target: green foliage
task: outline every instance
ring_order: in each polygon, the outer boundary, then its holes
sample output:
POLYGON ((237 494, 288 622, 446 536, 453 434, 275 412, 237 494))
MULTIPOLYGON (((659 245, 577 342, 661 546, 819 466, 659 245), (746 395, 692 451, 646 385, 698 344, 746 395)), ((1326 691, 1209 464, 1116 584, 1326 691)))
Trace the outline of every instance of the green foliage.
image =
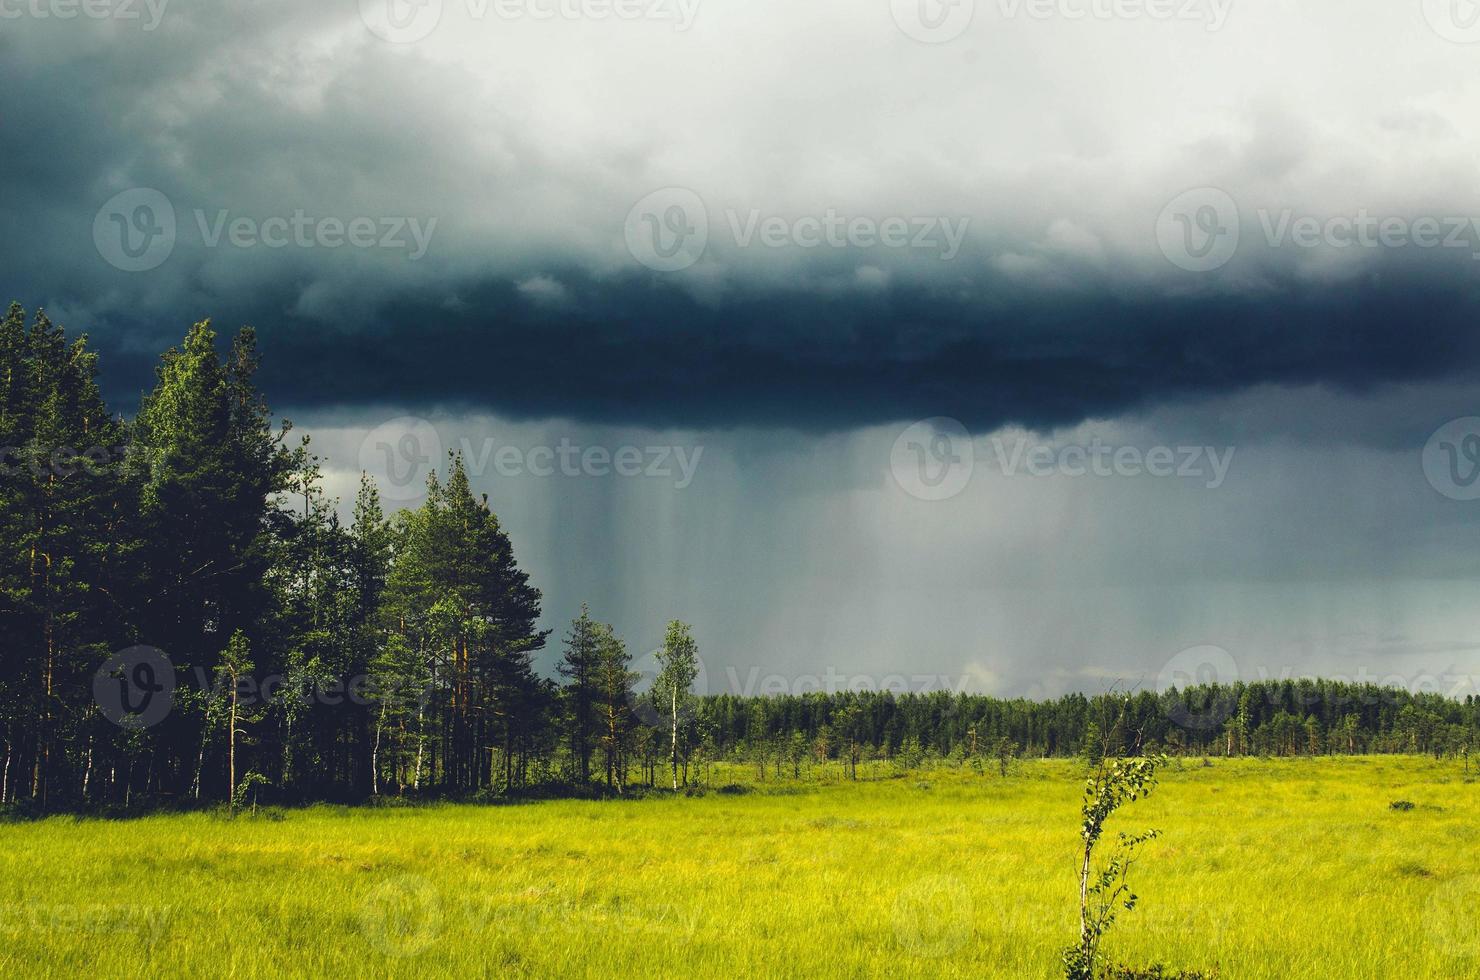
POLYGON ((1138 899, 1126 880, 1137 848, 1160 835, 1158 830, 1150 830, 1135 834, 1119 833, 1107 859, 1096 867, 1095 859, 1106 821, 1116 810, 1149 794, 1156 785, 1157 770, 1168 762, 1165 756, 1153 757, 1102 759, 1085 782, 1082 801, 1080 835, 1083 844, 1079 883, 1080 936, 1078 942, 1063 951, 1065 980, 1094 980, 1096 958, 1103 936, 1115 922, 1118 912, 1134 910, 1138 899))
POLYGON ((270 781, 263 775, 255 771, 250 771, 239 781, 231 797, 231 810, 236 811, 243 809, 250 803, 253 813, 257 807, 257 794, 261 787, 270 785, 270 781))
POLYGON ((569 754, 575 768, 572 775, 583 784, 591 780, 591 759, 598 730, 597 704, 599 695, 597 681, 599 658, 597 623, 591 619, 587 606, 583 603, 579 616, 572 622, 570 631, 565 640, 566 649, 558 668, 559 673, 569 681, 561 693, 569 754))
POLYGON ((657 653, 660 670, 653 689, 654 700, 659 709, 667 709, 671 728, 670 758, 673 790, 678 790, 679 744, 679 715, 681 708, 687 707, 691 697, 691 689, 698 673, 698 659, 697 646, 690 626, 675 619, 668 624, 663 647, 657 653))
MULTIPOLYGON (((78 963, 101 975, 132 976, 147 952, 150 974, 169 977, 219 976, 223 930, 251 953, 235 966, 241 980, 278 977, 311 959, 314 975, 613 977, 628 974, 798 978, 1043 978, 1058 975, 1066 915, 1065 830, 1078 816, 1079 761, 1028 759, 1020 779, 986 782, 968 770, 932 772, 929 793, 892 776, 889 762, 864 764, 855 783, 828 765, 832 779, 758 784, 749 765, 719 762, 705 795, 659 794, 620 800, 556 799, 491 809, 383 798, 380 807, 287 807, 280 822, 261 818, 273 788, 260 787, 259 819, 226 820, 215 812, 160 814, 145 820, 45 820, 0 823, 0 878, 9 890, 4 953, 10 977, 53 976, 58 964, 78 963), (138 914, 105 931, 82 928, 68 911, 100 907, 138 914), (384 945, 388 929, 429 924, 420 946, 384 945), (399 917, 387 893, 421 901, 399 917), (957 885, 923 893, 921 879, 957 885), (137 859, 110 860, 123 847, 137 859)), ((1480 849, 1454 845, 1474 834, 1474 787, 1455 778, 1455 766, 1421 756, 1344 758, 1243 760, 1162 772, 1158 795, 1110 818, 1108 836, 1144 805, 1178 855, 1143 856, 1131 876, 1144 900, 1109 933, 1100 959, 1175 973, 1217 967, 1224 978, 1407 980, 1475 975, 1475 905, 1480 849), (1397 784, 1424 807, 1379 824, 1397 784), (1442 869, 1434 879, 1403 874, 1407 861, 1442 869)))
POLYGON ((904 772, 911 772, 919 769, 923 763, 925 754, 917 738, 911 737, 905 740, 894 759, 894 763, 897 769, 904 772))
POLYGON ((44 315, 11 306, 0 320, 0 610, 7 643, 0 667, 0 804, 50 809, 132 808, 163 799, 229 802, 239 770, 263 773, 281 801, 361 800, 382 795, 502 795, 654 782, 664 761, 674 788, 726 761, 743 760, 759 780, 856 779, 878 758, 904 773, 949 760, 952 767, 1007 776, 1025 759, 1082 755, 1087 765, 1134 752, 1127 732, 1180 755, 1275 756, 1404 752, 1451 759, 1466 778, 1480 723, 1480 703, 1337 682, 1284 680, 1119 697, 1074 694, 1043 702, 960 693, 835 690, 769 697, 693 694, 699 655, 692 629, 676 619, 666 629, 656 684, 638 699, 626 646, 583 608, 566 638, 557 684, 535 671, 542 597, 515 559, 512 543, 486 497, 474 493, 461 459, 452 454, 431 474, 420 506, 387 514, 373 481, 362 474, 347 527, 323 485, 326 463, 286 420, 276 423, 259 389, 257 334, 245 327, 224 347, 208 320, 192 325, 179 345, 162 354, 153 384, 129 423, 107 409, 99 392, 96 354, 44 315), (125 731, 103 717, 91 695, 92 677, 110 654, 137 643, 165 650, 178 672, 172 712, 152 729, 125 731), (1208 724, 1179 725, 1190 704, 1208 724))
POLYGON ((1084 732, 1081 755, 1087 766, 1093 769, 1101 765, 1104 759, 1104 737, 1095 721, 1089 721, 1084 732))
POLYGON ((632 711, 633 687, 640 675, 631 669, 631 657, 624 644, 608 624, 595 624, 596 665, 596 708, 598 719, 598 741, 604 756, 606 785, 620 794, 625 790, 634 736, 638 727, 638 720, 632 711))

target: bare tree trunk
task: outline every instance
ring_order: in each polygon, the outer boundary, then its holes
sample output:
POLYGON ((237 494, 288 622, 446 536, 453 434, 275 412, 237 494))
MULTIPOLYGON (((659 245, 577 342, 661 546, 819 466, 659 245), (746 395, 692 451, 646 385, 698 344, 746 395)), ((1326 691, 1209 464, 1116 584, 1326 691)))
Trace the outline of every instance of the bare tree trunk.
POLYGON ((672 692, 672 730, 671 747, 672 787, 675 792, 678 788, 677 763, 677 691, 676 686, 672 692))
POLYGON ((1088 891, 1091 866, 1092 843, 1087 843, 1084 852, 1081 866, 1079 891, 1080 897, 1080 936, 1081 946, 1087 945, 1089 929, 1088 922, 1088 891))
POLYGON ((412 785, 414 790, 419 790, 420 779, 423 763, 423 756, 425 745, 425 737, 423 723, 424 708, 419 705, 417 718, 418 722, 418 741, 416 761, 412 785))
POLYGON ((227 799, 229 807, 234 808, 235 768, 235 746, 238 698, 237 693, 238 686, 234 673, 232 678, 232 688, 228 732, 228 773, 229 779, 227 799))
MULTIPOLYGON (((45 702, 40 725, 39 744, 33 771, 32 797, 40 796, 44 807, 47 801, 47 790, 50 777, 50 763, 53 679, 55 644, 51 611, 48 609, 45 628, 46 644, 46 655, 44 681, 45 702)), ((49 591, 50 555, 45 558, 46 572, 45 578, 49 591)))
POLYGON ((380 715, 377 720, 374 743, 372 750, 371 770, 372 782, 372 795, 378 796, 378 766, 379 752, 386 711, 386 702, 382 699, 380 715))
POLYGON ((92 736, 89 736, 86 757, 86 764, 81 787, 81 793, 83 801, 86 802, 93 763, 93 741, 92 736))
POLYGON ((202 731, 196 768, 193 783, 193 795, 196 800, 200 800, 204 756, 209 734, 209 709, 208 707, 202 720, 202 731))

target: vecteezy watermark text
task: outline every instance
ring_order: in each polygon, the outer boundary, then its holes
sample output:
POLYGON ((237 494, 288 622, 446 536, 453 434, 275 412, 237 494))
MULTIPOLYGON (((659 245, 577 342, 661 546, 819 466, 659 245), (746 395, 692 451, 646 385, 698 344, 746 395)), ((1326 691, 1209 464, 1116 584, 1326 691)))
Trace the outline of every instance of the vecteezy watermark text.
POLYGON ((24 19, 69 21, 79 18, 96 21, 142 22, 141 31, 150 33, 159 27, 170 0, 0 0, 0 20, 17 20, 24 19))
MULTIPOLYGON (((491 474, 503 478, 533 477, 538 479, 592 477, 643 478, 672 481, 675 490, 684 490, 693 482, 705 447, 701 445, 582 445, 565 436, 552 445, 516 445, 488 437, 477 442, 464 436, 455 442, 466 473, 471 479, 491 474)), ((360 443, 359 462, 362 469, 382 480, 381 491, 390 500, 410 500, 422 494, 428 477, 444 459, 444 442, 434 426, 425 419, 407 416, 389 420, 367 433, 360 443)))
POLYGON ((407 261, 417 261, 425 255, 438 222, 435 216, 424 221, 415 217, 311 217, 302 209, 294 210, 291 215, 258 219, 246 216, 232 216, 229 210, 222 208, 209 217, 203 209, 195 209, 194 216, 203 244, 208 248, 217 248, 223 242, 235 248, 334 248, 347 247, 363 249, 375 248, 407 251, 407 261))
POLYGON ((943 692, 954 695, 966 693, 971 679, 967 677, 954 677, 944 674, 903 674, 893 673, 880 676, 860 673, 843 674, 830 664, 822 674, 785 675, 774 673, 763 675, 758 667, 751 667, 743 677, 734 666, 726 667, 725 673, 729 688, 727 693, 743 697, 799 696, 810 693, 832 695, 845 692, 864 693, 868 692, 889 693, 897 696, 943 692))
POLYGON ((43 904, 14 904, 0 905, 0 934, 60 932, 88 934, 100 936, 130 935, 155 941, 163 935, 172 913, 171 906, 109 903, 47 903, 43 904))
POLYGON ((999 435, 991 439, 994 457, 1004 475, 1009 477, 1024 473, 1032 477, 1068 476, 1177 478, 1203 481, 1207 489, 1216 489, 1224 483, 1236 448, 1195 445, 1142 447, 1131 445, 1109 445, 1096 436, 1087 445, 1069 444, 1058 446, 1034 442, 1020 436, 1009 444, 999 435))
POLYGON ((54 476, 65 479, 78 474, 93 476, 122 475, 130 460, 148 460, 148 455, 126 444, 110 446, 91 446, 83 448, 68 446, 45 447, 34 444, 23 446, 0 446, 0 476, 16 477, 27 473, 36 478, 54 476))
POLYGON ((212 674, 204 665, 177 671, 167 654, 155 647, 140 644, 112 655, 93 675, 93 698, 104 718, 125 729, 140 730, 156 726, 171 714, 183 689, 194 697, 205 696, 220 699, 230 693, 241 707, 287 703, 335 705, 348 703, 363 706, 385 703, 426 704, 434 692, 429 682, 421 683, 401 678, 363 674, 331 679, 306 678, 274 673, 261 678, 245 674, 231 681, 223 672, 212 674))
POLYGON ((1261 208, 1258 213, 1267 244, 1273 247, 1293 246, 1299 248, 1402 248, 1407 247, 1460 249, 1469 250, 1473 259, 1480 260, 1480 217, 1456 216, 1425 216, 1414 218, 1395 216, 1374 216, 1364 207, 1353 214, 1322 217, 1296 214, 1293 209, 1287 208, 1276 212, 1261 208))
MULTIPOLYGON (((672 24, 675 31, 686 32, 697 17, 700 0, 461 0, 462 12, 468 21, 479 22, 492 18, 507 22, 588 21, 644 21, 672 24)), ((391 43, 413 43, 429 37, 443 23, 444 0, 359 0, 360 17, 371 34, 391 43)))
MULTIPOLYGON (((1358 208, 1348 213, 1302 214, 1297 208, 1260 208, 1252 209, 1266 248, 1343 251, 1415 248, 1467 251, 1472 259, 1480 261, 1480 215, 1430 215, 1408 216, 1374 213, 1370 208, 1358 208)), ((1245 237, 1239 203, 1221 188, 1205 187, 1184 191, 1164 206, 1154 226, 1158 244, 1165 257, 1178 268, 1193 272, 1212 272, 1233 259, 1245 237)))
MULTIPOLYGON (((261 217, 237 214, 228 209, 194 208, 191 215, 202 248, 274 249, 298 248, 403 251, 407 261, 418 261, 427 254, 439 219, 408 216, 315 216, 300 208, 284 214, 261 217)), ((93 242, 100 256, 115 268, 127 272, 146 272, 157 268, 170 258, 181 235, 180 222, 172 199, 153 188, 133 188, 114 195, 98 209, 93 222, 93 242)))
MULTIPOLYGON (((990 440, 991 458, 1004 477, 1081 477, 1172 478, 1199 481, 1209 490, 1220 488, 1226 479, 1234 457, 1235 447, 1113 445, 1096 436, 1086 444, 1037 442, 1024 434, 1011 439, 996 434, 990 440)), ((897 436, 890 453, 890 469, 896 483, 911 496, 926 500, 944 500, 956 496, 968 486, 979 455, 974 441, 960 421, 947 417, 937 417, 913 423, 897 436)))
POLYGON ((1234 0, 996 0, 998 11, 1004 19, 1023 17, 1038 20, 1086 21, 1139 20, 1193 22, 1202 23, 1209 32, 1218 31, 1226 24, 1234 0))
POLYGON ((738 247, 750 247, 753 243, 767 248, 793 247, 808 249, 820 247, 867 249, 877 247, 892 249, 913 249, 936 253, 942 261, 951 261, 958 254, 971 220, 963 216, 957 223, 947 217, 887 217, 879 219, 858 216, 848 217, 829 207, 823 214, 789 218, 775 215, 763 216, 759 209, 751 209, 743 215, 735 209, 725 210, 726 223, 738 247))
MULTIPOLYGON (((726 208, 717 227, 727 233, 735 248, 892 250, 918 252, 943 261, 952 261, 959 253, 971 222, 969 217, 846 214, 834 207, 804 215, 767 214, 758 208, 726 208)), ((634 205, 625 219, 624 234, 629 253, 642 264, 659 272, 673 272, 688 268, 701 259, 710 243, 712 222, 708 208, 696 192, 682 187, 667 187, 648 194, 634 205)))
MULTIPOLYGON (((1228 20, 1234 0, 994 0, 998 20, 1029 19, 1039 21, 1141 21, 1199 23, 1209 32, 1221 30, 1228 20)), ((958 38, 972 26, 979 0, 889 0, 892 17, 900 31, 914 40, 931 44, 942 44, 958 38)))

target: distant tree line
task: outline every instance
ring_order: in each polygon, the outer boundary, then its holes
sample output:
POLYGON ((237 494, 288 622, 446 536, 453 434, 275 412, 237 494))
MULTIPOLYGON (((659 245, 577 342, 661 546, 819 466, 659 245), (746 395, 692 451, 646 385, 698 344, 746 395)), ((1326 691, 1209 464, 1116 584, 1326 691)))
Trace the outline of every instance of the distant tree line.
POLYGON ((854 775, 860 762, 883 758, 905 767, 943 759, 1005 767, 1015 757, 1078 755, 1095 736, 1120 751, 1277 754, 1465 751, 1480 724, 1477 702, 1315 680, 1199 688, 1181 694, 1071 695, 1048 703, 950 694, 835 693, 780 697, 692 696, 699 646, 685 623, 668 624, 656 683, 641 694, 624 641, 583 608, 563 637, 556 679, 533 667, 550 634, 540 629, 541 595, 516 562, 509 537, 455 454, 429 479, 422 505, 387 515, 374 482, 363 474, 347 523, 322 488, 321 460, 287 422, 276 424, 256 384, 259 358, 254 331, 240 330, 223 354, 209 322, 198 323, 158 363, 155 382, 130 420, 109 411, 99 392, 96 353, 46 318, 12 306, 0 323, 0 801, 45 809, 236 801, 248 792, 286 801, 420 795, 472 797, 547 788, 570 790, 688 784, 717 760, 746 761, 765 779, 828 764, 854 775), (148 657, 167 655, 173 691, 148 657))
POLYGON ((1182 690, 1069 694, 1054 700, 1009 699, 941 691, 922 694, 864 691, 761 698, 724 695, 701 698, 694 721, 696 735, 719 757, 767 759, 772 770, 786 771, 788 758, 952 760, 1080 756, 1099 750, 1121 755, 1166 752, 1170 754, 1279 756, 1382 753, 1463 754, 1480 745, 1480 698, 1469 694, 1462 701, 1435 693, 1320 679, 1288 679, 1246 683, 1195 685, 1182 690))

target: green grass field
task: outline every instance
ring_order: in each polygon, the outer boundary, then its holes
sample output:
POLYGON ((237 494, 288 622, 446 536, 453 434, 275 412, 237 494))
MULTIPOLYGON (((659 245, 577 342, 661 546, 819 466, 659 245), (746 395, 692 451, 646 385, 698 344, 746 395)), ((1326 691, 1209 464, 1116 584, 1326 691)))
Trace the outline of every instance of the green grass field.
MULTIPOLYGON (((201 976, 341 975, 846 977, 871 976, 1051 977, 1075 929, 1075 853, 1081 768, 1069 762, 1028 762, 1007 778, 943 770, 847 783, 833 773, 801 782, 766 782, 747 792, 623 800, 357 809, 317 808, 233 819, 211 814, 166 815, 119 821, 61 818, 0 826, 0 975, 201 976)), ((1161 829, 1132 872, 1142 904, 1120 920, 1105 942, 1109 960, 1221 971, 1223 977, 1480 977, 1480 784, 1466 780, 1457 762, 1372 756, 1358 759, 1187 761, 1167 769, 1155 794, 1114 816, 1109 830, 1161 829)))

